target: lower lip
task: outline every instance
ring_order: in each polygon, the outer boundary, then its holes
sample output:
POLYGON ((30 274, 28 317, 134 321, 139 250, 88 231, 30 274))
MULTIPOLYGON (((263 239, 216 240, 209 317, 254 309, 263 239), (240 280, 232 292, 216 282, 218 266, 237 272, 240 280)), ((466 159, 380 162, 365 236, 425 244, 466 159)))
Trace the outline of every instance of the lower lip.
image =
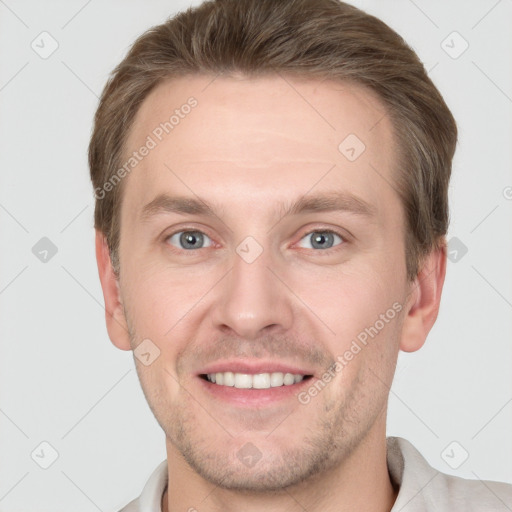
POLYGON ((215 384, 199 376, 198 379, 205 390, 216 398, 233 404, 239 406, 243 406, 255 408, 273 404, 279 401, 296 397, 303 387, 311 385, 313 378, 306 379, 292 385, 285 385, 263 389, 243 389, 215 384))

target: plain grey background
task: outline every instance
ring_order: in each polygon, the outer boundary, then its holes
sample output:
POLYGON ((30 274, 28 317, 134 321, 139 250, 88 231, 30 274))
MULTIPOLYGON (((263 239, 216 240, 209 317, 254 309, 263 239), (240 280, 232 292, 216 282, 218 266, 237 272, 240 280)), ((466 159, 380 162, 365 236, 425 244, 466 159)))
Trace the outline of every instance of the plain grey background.
MULTIPOLYGON (((97 99, 111 69, 119 62, 136 36, 191 3, 179 0, 68 1, 0 0, 0 218, 2 251, 0 261, 0 511, 115 511, 139 493, 150 473, 165 456, 163 433, 151 414, 139 386, 131 353, 117 351, 108 340, 104 321, 103 300, 94 257, 93 197, 88 175, 86 151, 97 99), (41 262, 41 250, 49 250, 41 262)), ((439 318, 424 347, 418 353, 401 355, 390 397, 388 433, 408 438, 438 470, 468 478, 512 481, 512 271, 512 175, 511 171, 512 109, 512 0, 429 0, 359 0, 352 3, 383 19, 402 35, 417 52, 457 118, 460 133, 451 186, 450 258, 439 318)))

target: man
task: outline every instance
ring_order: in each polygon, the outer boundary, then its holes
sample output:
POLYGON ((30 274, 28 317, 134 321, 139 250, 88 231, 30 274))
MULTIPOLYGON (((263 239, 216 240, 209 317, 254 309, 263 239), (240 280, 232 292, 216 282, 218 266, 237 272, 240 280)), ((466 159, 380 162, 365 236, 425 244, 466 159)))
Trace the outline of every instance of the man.
POLYGON ((90 168, 96 199, 96 249, 110 339, 119 348, 132 351, 145 397, 166 435, 167 460, 154 471, 140 497, 122 509, 126 512, 245 510, 400 511, 509 510, 512 505, 511 485, 465 480, 438 473, 406 440, 386 437, 387 401, 399 350, 419 350, 437 317, 446 268, 447 192, 457 133, 453 117, 413 51, 383 22, 337 0, 216 0, 187 11, 142 35, 114 72, 101 97, 89 151, 90 168))

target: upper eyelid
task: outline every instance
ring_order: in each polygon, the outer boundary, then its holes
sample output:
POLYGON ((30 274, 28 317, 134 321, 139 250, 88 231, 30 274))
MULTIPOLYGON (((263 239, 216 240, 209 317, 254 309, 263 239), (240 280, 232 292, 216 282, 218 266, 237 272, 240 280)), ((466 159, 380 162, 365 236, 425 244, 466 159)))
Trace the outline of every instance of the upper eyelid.
POLYGON ((298 242, 296 242, 296 244, 298 243, 306 237, 316 232, 323 233, 330 233, 340 237, 340 238, 342 242, 336 246, 324 250, 321 252, 326 252, 331 249, 334 249, 340 245, 344 244, 348 242, 348 237, 336 230, 327 228, 328 229, 316 229, 310 230, 306 232, 300 237, 298 242))
POLYGON ((214 241, 214 237, 207 232, 208 231, 203 228, 191 228, 184 227, 186 228, 181 228, 175 231, 171 231, 170 233, 164 234, 163 239, 166 240, 177 234, 187 232, 198 232, 209 237, 212 241, 214 241))

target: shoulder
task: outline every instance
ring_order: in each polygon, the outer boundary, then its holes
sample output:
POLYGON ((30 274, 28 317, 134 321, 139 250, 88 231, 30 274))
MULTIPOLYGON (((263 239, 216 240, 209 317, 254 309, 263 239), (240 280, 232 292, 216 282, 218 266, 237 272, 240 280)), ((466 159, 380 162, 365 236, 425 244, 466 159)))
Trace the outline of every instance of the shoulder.
POLYGON ((446 474, 431 467, 425 459, 411 443, 402 438, 388 438, 388 466, 391 477, 400 488, 398 496, 392 511, 403 509, 416 512, 464 510, 466 512, 510 512, 512 508, 512 485, 506 483, 483 480, 472 480, 446 474))
POLYGON ((136 498, 125 506, 118 512, 139 512, 140 509, 139 504, 139 498, 136 498))
POLYGON ((122 508, 119 512, 161 512, 161 499, 168 482, 168 470, 167 461, 165 460, 160 463, 150 476, 145 485, 139 497, 135 499, 122 508))

